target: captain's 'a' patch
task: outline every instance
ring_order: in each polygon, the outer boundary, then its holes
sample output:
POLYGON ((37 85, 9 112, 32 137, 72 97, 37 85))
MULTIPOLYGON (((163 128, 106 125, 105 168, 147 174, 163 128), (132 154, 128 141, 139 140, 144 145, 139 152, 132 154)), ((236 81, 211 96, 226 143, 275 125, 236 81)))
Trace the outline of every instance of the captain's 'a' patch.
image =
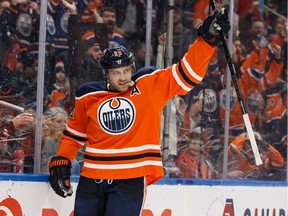
POLYGON ((132 90, 130 95, 133 96, 135 94, 141 94, 140 90, 138 89, 137 85, 135 85, 132 90))

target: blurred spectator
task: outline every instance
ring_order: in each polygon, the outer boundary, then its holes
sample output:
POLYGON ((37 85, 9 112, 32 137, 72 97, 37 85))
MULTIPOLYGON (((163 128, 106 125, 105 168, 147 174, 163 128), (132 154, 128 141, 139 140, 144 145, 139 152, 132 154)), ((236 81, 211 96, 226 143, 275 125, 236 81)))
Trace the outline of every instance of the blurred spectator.
POLYGON ((87 31, 91 31, 94 27, 95 23, 98 23, 99 21, 99 13, 103 6, 103 0, 92 0, 94 1, 89 1, 87 7, 84 11, 81 16, 81 27, 82 31, 86 32, 87 31))
MULTIPOLYGON (((1 133, 0 148, 0 160, 1 160, 7 161, 3 164, 2 165, 3 161, 1 162, 0 163, 0 170, 7 170, 4 172, 16 172, 15 167, 15 163, 14 152, 17 151, 22 148, 21 141, 24 139, 15 135, 21 130, 23 130, 34 121, 34 118, 32 114, 28 113, 22 113, 7 121, 3 121, 1 126, 0 135, 1 133), (3 140, 5 139, 6 141, 3 140)), ((17 171, 18 172, 22 169, 21 165, 19 165, 19 167, 17 171)), ((22 160, 24 156, 24 152, 23 155, 22 160)))
MULTIPOLYGON (((56 155, 57 153, 60 142, 60 139, 62 134, 68 118, 68 114, 67 113, 63 108, 59 107, 55 107, 48 109, 45 113, 45 118, 43 124, 43 143, 44 143, 41 154, 41 173, 48 173, 48 164, 50 160, 51 157, 56 155)), ((80 165, 76 158, 72 164, 71 174, 79 174, 80 172, 80 165)))
MULTIPOLYGON (((32 109, 36 110, 37 98, 37 89, 38 69, 38 61, 36 61, 30 66, 32 67, 27 67, 23 74, 22 78, 26 85, 24 89, 24 92, 23 97, 24 97, 23 101, 23 105, 25 109, 32 109)), ((47 93, 46 88, 44 88, 43 97, 44 100, 48 97, 46 95, 47 93)), ((46 105, 44 101, 44 110, 46 105)))
MULTIPOLYGON (((253 43, 253 39, 254 41, 256 40, 260 42, 261 42, 261 38, 265 37, 266 35, 264 22, 262 20, 256 19, 258 20, 251 20, 249 21, 245 20, 245 22, 241 21, 239 23, 239 37, 241 41, 245 48, 245 52, 246 51, 248 55, 254 48, 253 43)), ((265 42, 263 41, 262 41, 263 43, 265 42)))
POLYGON ((2 13, 1 24, 0 24, 2 35, 7 45, 9 46, 14 43, 15 38, 18 38, 22 47, 29 49, 30 43, 33 39, 34 35, 38 33, 36 23, 37 16, 39 15, 39 8, 38 4, 33 1, 27 0, 20 1, 11 1, 10 7, 5 8, 2 13))
POLYGON ((254 156, 249 139, 247 138, 246 134, 242 134, 235 138, 230 144, 228 154, 228 178, 237 179, 247 179, 270 180, 275 179, 273 175, 275 170, 282 168, 284 164, 284 160, 279 151, 271 145, 266 142, 257 134, 255 136, 259 151, 263 164, 259 166, 256 166, 254 156))
POLYGON ((46 123, 45 123, 49 128, 49 132, 50 132, 49 136, 45 139, 42 151, 41 167, 41 171, 47 173, 48 171, 48 167, 47 165, 51 157, 56 155, 59 146, 60 140, 62 134, 68 118, 68 116, 67 112, 63 109, 59 107, 53 107, 46 111, 45 115, 46 117, 46 123))
MULTIPOLYGON (((250 54, 245 60, 242 65, 241 69, 242 75, 238 80, 239 84, 249 117, 253 128, 258 131, 262 131, 259 123, 257 128, 257 121, 262 121, 262 116, 264 109, 264 102, 262 92, 270 86, 273 86, 279 77, 281 73, 283 66, 283 62, 281 59, 281 47, 271 43, 269 47, 266 41, 264 46, 260 41, 253 41, 254 46, 254 50, 250 54), (272 52, 268 51, 272 48, 272 52)), ((238 101, 234 101, 236 102, 230 104, 230 135, 234 138, 245 131, 243 118, 239 115, 242 115, 241 108, 238 101)), ((225 105, 224 100, 220 100, 221 107, 220 111, 220 115, 223 122, 225 117, 225 105)), ((220 98, 225 99, 225 90, 220 93, 220 98)), ((233 86, 232 84, 232 90, 235 91, 233 86)), ((236 94, 232 92, 232 96, 234 94, 236 97, 236 94)))
POLYGON ((4 1, 0 2, 0 16, 2 16, 3 11, 10 6, 10 2, 8 1, 4 1))
POLYGON ((25 112, 20 114, 19 114, 14 117, 14 118, 9 121, 5 122, 2 123, 2 128, 5 128, 9 134, 21 129, 22 129, 28 126, 26 125, 31 125, 33 123, 34 119, 33 114, 25 112))
POLYGON ((145 15, 146 17, 145 10, 145 5, 143 1, 141 0, 127 0, 129 1, 125 1, 123 10, 124 9, 125 13, 123 13, 124 17, 122 17, 123 20, 120 26, 119 25, 119 30, 124 37, 126 41, 128 48, 129 49, 134 51, 137 46, 138 46, 138 44, 145 41, 145 15))
MULTIPOLYGON (((68 44, 68 21, 70 14, 70 10, 64 7, 66 6, 62 4, 62 1, 56 0, 48 0, 48 14, 50 14, 53 19, 55 24, 56 29, 55 27, 56 33, 55 31, 54 41, 55 55, 59 57, 60 56, 67 56, 68 44)), ((76 2, 78 3, 77 4, 74 2, 76 6, 77 10, 77 14, 78 13, 80 17, 81 15, 87 7, 87 1, 81 0, 76 2)), ((69 3, 72 3, 73 1, 69 0, 69 3)))
POLYGON ((50 92, 48 92, 49 98, 48 100, 50 101, 49 106, 50 108, 54 107, 58 100, 65 98, 66 92, 65 88, 66 76, 65 72, 64 63, 63 61, 60 61, 56 63, 54 71, 56 80, 50 92))
MULTIPOLYGON (((238 0, 238 8, 237 12, 239 15, 239 17, 241 20, 245 20, 245 17, 259 18, 259 12, 258 8, 259 4, 258 0, 238 0)), ((251 24, 252 23, 247 23, 247 25, 251 24)))
POLYGON ((263 92, 264 97, 265 101, 265 108, 264 112, 265 118, 265 122, 263 125, 263 134, 265 134, 265 140, 269 141, 272 144, 276 143, 280 143, 283 138, 287 135, 287 81, 278 81, 277 83, 263 92))
MULTIPOLYGON (((99 62, 102 55, 102 51, 100 47, 98 42, 96 40, 94 32, 86 32, 82 37, 80 43, 82 46, 82 50, 79 52, 83 52, 82 58, 80 58, 81 62, 81 63, 78 67, 77 74, 79 74, 76 78, 76 79, 72 76, 72 80, 73 84, 76 81, 75 87, 77 87, 81 84, 86 83, 84 82, 97 81, 104 80, 104 73, 102 68, 99 62)), ((73 60, 74 59, 77 59, 77 56, 74 56, 73 60)), ((77 60, 74 62, 76 63, 78 61, 77 60)), ((76 64, 75 67, 76 69, 76 64)))
POLYGON ((194 11, 195 11, 194 7, 197 1, 193 0, 183 0, 182 2, 183 14, 184 12, 183 19, 183 25, 187 28, 192 29, 190 28, 194 28, 193 23, 194 11))
POLYGON ((115 9, 111 7, 103 7, 100 14, 103 20, 103 23, 107 26, 109 43, 109 48, 117 47, 119 46, 123 46, 127 48, 127 44, 125 39, 123 35, 121 34, 116 25, 116 19, 117 13, 115 9))
POLYGON ((81 35, 80 32, 80 25, 79 21, 77 17, 77 11, 74 3, 70 4, 67 1, 63 0, 63 3, 67 9, 71 12, 68 22, 69 40, 69 51, 68 56, 70 57, 66 60, 67 68, 67 73, 70 80, 73 85, 71 90, 78 87, 85 82, 96 81, 104 80, 104 73, 102 68, 99 62, 102 55, 102 51, 99 43, 96 38, 95 31, 88 31, 81 35))
POLYGON ((4 59, 4 64, 0 66, 0 95, 8 98, 14 95, 14 104, 19 104, 20 106, 24 99, 19 97, 23 95, 24 88, 25 89, 27 84, 23 77, 24 73, 28 71, 35 61, 34 57, 25 49, 21 49, 19 44, 14 44, 9 47, 6 51, 4 59))
POLYGON ((67 113, 69 113, 73 110, 74 106, 74 94, 72 90, 72 85, 70 79, 67 77, 66 76, 64 83, 64 87, 65 97, 58 99, 55 103, 55 107, 60 107, 64 109, 67 113))
POLYGON ((185 140, 185 138, 189 137, 189 134, 194 131, 195 128, 200 129, 199 133, 201 134, 204 129, 214 128, 214 139, 219 138, 221 131, 221 126, 218 95, 219 93, 219 88, 222 75, 219 71, 217 62, 218 54, 218 50, 216 49, 209 63, 206 75, 203 79, 202 82, 186 95, 184 96, 187 106, 184 116, 184 120, 179 130, 179 138, 185 140))
MULTIPOLYGON (((146 50, 146 45, 145 43, 141 43, 137 46, 136 51, 135 60, 135 64, 136 70, 140 69, 144 67, 145 67, 146 50)), ((155 59, 153 57, 153 51, 151 46, 150 49, 150 65, 155 65, 155 59)))
POLYGON ((55 107, 50 109, 50 113, 51 113, 50 117, 52 122, 51 121, 50 130, 50 138, 54 139, 55 141, 59 142, 62 134, 62 132, 66 124, 68 117, 67 113, 63 108, 57 107, 55 107))
MULTIPOLYGON (((21 141, 22 149, 24 152, 24 157, 23 161, 24 165, 24 169, 23 172, 26 173, 33 173, 34 156, 35 148, 35 123, 33 122, 34 123, 28 125, 24 128, 22 130, 18 131, 19 136, 23 137, 24 138, 22 142, 21 141)), ((46 116, 43 116, 41 120, 42 122, 42 132, 41 143, 39 143, 39 147, 41 151, 42 151, 46 138, 47 140, 48 132, 48 127, 49 121, 46 120, 46 116)), ((31 112, 35 117, 35 111, 31 110, 31 112)))
POLYGON ((244 54, 245 50, 244 46, 242 44, 241 40, 239 38, 235 38, 233 42, 232 56, 231 56, 234 67, 238 77, 239 79, 241 76, 241 71, 240 69, 246 57, 244 54))
MULTIPOLYGON (((136 70, 139 69, 140 69, 145 66, 145 61, 146 49, 146 45, 145 43, 141 43, 137 46, 136 50, 137 50, 135 57, 135 64, 136 70)), ((150 56, 152 56, 151 54, 150 56)))
MULTIPOLYGON (((285 36, 283 34, 283 33, 285 30, 285 20, 284 22, 282 18, 278 18, 276 22, 275 26, 272 27, 271 25, 271 29, 272 28, 270 33, 269 34, 269 41, 273 40, 276 36, 281 37, 285 36)), ((280 43, 279 45, 281 45, 280 43)))
POLYGON ((178 63, 186 52, 191 44, 192 44, 197 37, 196 29, 194 28, 190 29, 185 27, 183 24, 183 13, 179 5, 176 5, 174 9, 173 26, 173 49, 175 50, 173 53, 173 58, 172 62, 174 63, 178 63))
MULTIPOLYGON (((208 154, 209 149, 205 144, 203 138, 205 139, 202 135, 196 132, 192 132, 190 135, 189 140, 187 145, 180 153, 177 157, 176 161, 176 165, 180 170, 181 171, 179 175, 179 177, 184 178, 199 178, 206 179, 215 178, 217 173, 216 174, 212 163, 209 159, 208 154)), ((199 130, 196 131, 200 131, 200 128, 199 130)))

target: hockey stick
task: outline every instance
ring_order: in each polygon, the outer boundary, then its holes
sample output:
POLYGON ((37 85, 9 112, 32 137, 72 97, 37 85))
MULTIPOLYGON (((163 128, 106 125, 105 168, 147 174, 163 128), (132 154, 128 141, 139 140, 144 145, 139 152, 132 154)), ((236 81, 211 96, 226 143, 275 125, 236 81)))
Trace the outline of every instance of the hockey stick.
MULTIPOLYGON (((246 110, 243 98, 240 89, 237 78, 237 75, 233 64, 232 61, 230 53, 226 43, 225 37, 223 31, 219 31, 220 36, 220 40, 221 40, 224 51, 228 65, 230 70, 232 81, 234 85, 238 100, 241 108, 242 114, 246 128, 247 132, 255 159, 255 163, 257 166, 262 164, 263 163, 261 159, 257 145, 252 127, 250 121, 249 116, 246 110)), ((215 0, 210 0, 210 6, 213 12, 216 8, 215 0)))

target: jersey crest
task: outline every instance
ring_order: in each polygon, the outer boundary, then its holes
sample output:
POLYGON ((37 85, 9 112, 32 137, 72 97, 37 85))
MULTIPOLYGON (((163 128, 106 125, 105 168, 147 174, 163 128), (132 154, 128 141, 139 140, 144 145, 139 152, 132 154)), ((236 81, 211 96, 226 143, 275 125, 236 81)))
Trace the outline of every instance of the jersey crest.
POLYGON ((204 112, 211 113, 213 113, 217 108, 217 96, 216 92, 212 89, 208 88, 205 89, 200 91, 199 90, 198 97, 201 100, 203 100, 204 97, 204 112))
POLYGON ((16 23, 17 29, 23 36, 28 37, 31 35, 32 31, 32 18, 29 14, 23 13, 22 14, 21 13, 17 19, 16 23))
POLYGON ((61 28, 63 31, 63 32, 68 33, 68 21, 70 14, 69 12, 66 12, 61 18, 60 24, 61 28))
POLYGON ((247 111, 252 114, 256 114, 259 110, 260 107, 263 107, 264 102, 263 98, 261 94, 257 92, 254 92, 248 96, 246 100, 247 107, 247 111))
MULTIPOLYGON (((230 91, 230 110, 233 110, 237 103, 237 97, 236 92, 234 88, 231 88, 230 91)), ((226 89, 222 89, 219 93, 219 97, 220 99, 219 101, 221 108, 225 109, 226 103, 226 89)))
POLYGON ((49 14, 47 14, 47 31, 48 31, 50 35, 55 35, 56 31, 55 23, 53 17, 49 14))
POLYGON ((121 97, 116 97, 118 98, 114 98, 106 100, 99 106, 97 114, 98 120, 101 127, 106 133, 110 134, 117 135, 125 133, 130 130, 132 126, 134 123, 136 115, 136 111, 134 106, 133 104, 129 99, 121 97))

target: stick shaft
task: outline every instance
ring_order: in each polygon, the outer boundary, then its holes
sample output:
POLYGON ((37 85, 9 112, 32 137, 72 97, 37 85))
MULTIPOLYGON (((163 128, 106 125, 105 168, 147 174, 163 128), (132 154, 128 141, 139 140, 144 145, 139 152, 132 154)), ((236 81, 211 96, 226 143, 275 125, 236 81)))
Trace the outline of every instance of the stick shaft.
POLYGON ((242 94, 241 93, 240 88, 238 83, 236 71, 233 63, 232 62, 231 56, 226 43, 225 38, 225 37, 222 31, 220 31, 220 37, 225 55, 227 60, 228 65, 230 70, 231 76, 232 81, 235 88, 236 93, 241 109, 243 116, 244 121, 248 136, 253 152, 255 158, 255 162, 257 166, 262 164, 262 162, 257 145, 254 134, 249 117, 246 110, 242 94))
MULTIPOLYGON (((242 95, 240 89, 238 82, 237 77, 236 71, 229 51, 226 42, 225 37, 223 31, 220 31, 219 34, 220 34, 220 38, 229 68, 230 70, 232 82, 233 82, 238 100, 241 108, 242 114, 247 132, 248 136, 255 159, 255 163, 257 166, 262 164, 263 163, 261 159, 257 145, 254 134, 249 117, 247 113, 242 95)), ((216 4, 214 0, 210 0, 209 8, 210 10, 210 7, 213 12, 216 8, 216 4)))

